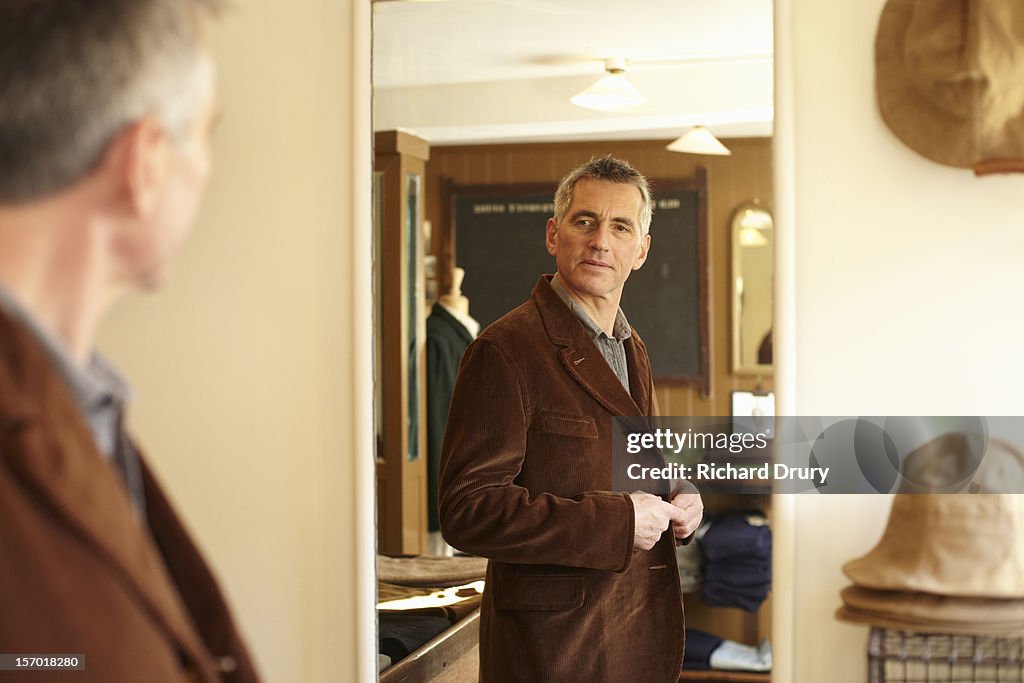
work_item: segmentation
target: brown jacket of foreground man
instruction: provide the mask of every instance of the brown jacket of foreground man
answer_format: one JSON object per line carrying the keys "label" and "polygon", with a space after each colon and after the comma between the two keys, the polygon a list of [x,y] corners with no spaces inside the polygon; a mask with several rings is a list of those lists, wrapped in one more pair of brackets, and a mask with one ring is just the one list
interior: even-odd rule
{"label": "brown jacket of foreground man", "polygon": [[65,385],[32,334],[0,312],[0,652],[30,655],[85,654],[86,670],[62,672],[0,672],[0,681],[65,679],[79,683],[144,680],[148,683],[183,683],[187,681],[249,683],[258,678],[213,576],[149,470],[142,464],[148,528],[139,522],[119,475],[97,449],[94,437]]}
{"label": "brown jacket of foreground man", "polygon": [[[612,416],[657,414],[647,350],[634,329],[625,343],[631,397],[573,314],[543,276],[526,302],[487,328],[465,353],[450,409],[443,450],[440,511],[444,537],[457,548],[489,558],[480,640],[482,681],[657,683],[677,680],[683,655],[684,621],[672,533],[665,533],[650,551],[634,550],[634,512],[628,493],[613,493],[610,454]],[[478,406],[487,406],[485,424],[473,420],[482,413]]]}

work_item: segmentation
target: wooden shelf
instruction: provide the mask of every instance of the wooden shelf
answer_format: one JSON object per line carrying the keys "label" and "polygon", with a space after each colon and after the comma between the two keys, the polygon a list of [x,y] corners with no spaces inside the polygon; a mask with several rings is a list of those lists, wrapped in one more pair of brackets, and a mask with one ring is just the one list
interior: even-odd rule
{"label": "wooden shelf", "polygon": [[708,670],[686,670],[680,672],[678,681],[705,681],[743,683],[770,683],[771,679],[771,673]]}

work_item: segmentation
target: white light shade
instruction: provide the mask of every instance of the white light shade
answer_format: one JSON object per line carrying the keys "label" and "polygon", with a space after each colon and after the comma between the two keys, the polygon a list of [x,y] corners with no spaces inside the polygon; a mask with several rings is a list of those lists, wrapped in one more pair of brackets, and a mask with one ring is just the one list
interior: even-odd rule
{"label": "white light shade", "polygon": [[731,151],[720,142],[709,130],[702,126],[696,126],[668,145],[665,149],[675,152],[709,155],[730,155]]}
{"label": "white light shade", "polygon": [[763,232],[755,227],[745,226],[740,228],[738,235],[741,247],[754,248],[762,247],[767,245],[768,241]]}
{"label": "white light shade", "polygon": [[591,86],[570,98],[570,102],[580,107],[599,111],[614,112],[628,111],[639,108],[648,102],[647,98],[642,95],[621,73],[609,73]]}
{"label": "white light shade", "polygon": [[771,213],[759,206],[747,206],[733,220],[733,224],[739,226],[738,235],[739,242],[741,247],[756,248],[767,246],[769,242],[766,233],[773,230],[774,224]]}

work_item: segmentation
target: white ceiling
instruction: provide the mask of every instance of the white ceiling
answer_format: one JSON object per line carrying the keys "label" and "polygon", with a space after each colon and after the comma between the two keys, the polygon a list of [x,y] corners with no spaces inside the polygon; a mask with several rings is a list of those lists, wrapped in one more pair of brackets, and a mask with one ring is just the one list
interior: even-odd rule
{"label": "white ceiling", "polygon": [[[400,128],[420,134],[434,145],[593,139],[647,139],[675,137],[692,124],[704,124],[721,137],[771,135],[772,115],[772,1],[766,0],[378,0],[374,2],[374,124],[377,131]],[[646,108],[627,115],[587,111],[569,103],[568,98],[603,76],[603,59],[624,56],[628,62],[627,77],[650,101]]]}

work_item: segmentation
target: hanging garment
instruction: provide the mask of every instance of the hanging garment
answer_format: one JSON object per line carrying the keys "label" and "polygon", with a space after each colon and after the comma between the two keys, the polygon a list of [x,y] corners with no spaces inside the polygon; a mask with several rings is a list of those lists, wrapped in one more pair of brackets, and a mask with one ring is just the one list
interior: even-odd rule
{"label": "hanging garment", "polygon": [[433,531],[439,530],[438,513],[438,486],[440,454],[446,420],[459,365],[463,354],[473,338],[469,329],[441,304],[435,302],[426,323],[427,427],[428,487],[428,530]]}

